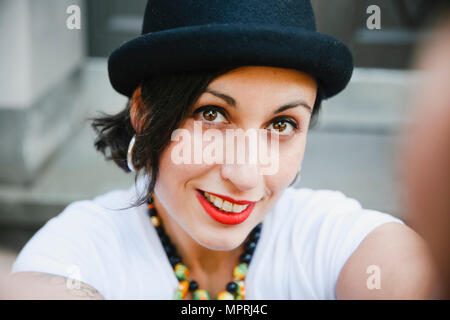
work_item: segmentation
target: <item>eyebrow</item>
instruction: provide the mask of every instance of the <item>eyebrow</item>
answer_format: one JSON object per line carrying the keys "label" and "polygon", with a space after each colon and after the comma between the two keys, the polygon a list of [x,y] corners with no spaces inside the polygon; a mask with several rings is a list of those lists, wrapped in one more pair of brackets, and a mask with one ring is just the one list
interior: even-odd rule
{"label": "eyebrow", "polygon": [[[308,103],[302,99],[299,99],[294,101],[280,107],[276,110],[275,109],[274,114],[280,113],[288,109],[290,109],[298,106],[302,106],[306,108],[311,114],[312,110],[312,107],[308,105]],[[237,108],[237,104],[235,100],[235,99],[230,96],[212,89],[208,88],[204,92],[210,93],[222,99],[229,105],[235,108]]]}

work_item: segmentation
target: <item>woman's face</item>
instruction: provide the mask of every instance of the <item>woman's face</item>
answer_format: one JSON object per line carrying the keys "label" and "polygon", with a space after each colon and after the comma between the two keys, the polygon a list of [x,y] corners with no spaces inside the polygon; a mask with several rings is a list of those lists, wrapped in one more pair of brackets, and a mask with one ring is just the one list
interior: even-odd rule
{"label": "woman's face", "polygon": [[[310,76],[297,70],[262,66],[245,66],[233,70],[213,80],[204,92],[194,104],[189,116],[180,127],[190,134],[191,144],[200,143],[202,138],[194,133],[194,123],[201,124],[202,133],[210,129],[216,129],[225,136],[226,131],[255,129],[259,132],[267,132],[269,136],[278,139],[278,167],[273,173],[261,175],[261,166],[256,163],[191,163],[177,163],[173,159],[173,149],[179,147],[179,142],[171,141],[160,157],[160,169],[155,188],[156,199],[170,216],[199,244],[213,250],[231,250],[242,244],[251,230],[264,219],[269,210],[295,177],[303,158],[311,112],[315,101],[317,88],[315,80]],[[224,142],[225,154],[232,147]],[[205,192],[217,196],[211,198]],[[238,150],[238,142],[233,147]]]}

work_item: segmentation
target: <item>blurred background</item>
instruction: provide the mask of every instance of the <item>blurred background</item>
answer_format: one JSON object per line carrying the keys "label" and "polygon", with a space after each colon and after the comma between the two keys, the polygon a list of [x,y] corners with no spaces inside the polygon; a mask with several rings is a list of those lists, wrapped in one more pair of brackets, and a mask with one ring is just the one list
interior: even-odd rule
{"label": "blurred background", "polygon": [[[123,173],[94,150],[93,144],[95,136],[86,119],[100,112],[115,113],[124,108],[126,99],[115,92],[110,85],[107,74],[107,57],[112,50],[124,42],[139,35],[146,0],[0,0],[0,243],[1,259],[12,259],[25,243],[47,220],[61,212],[68,204],[76,200],[87,199],[114,189],[127,188],[134,182],[134,176]],[[339,190],[348,196],[357,199],[363,207],[389,213],[408,221],[399,208],[400,166],[397,156],[402,139],[401,128],[410,120],[409,97],[421,76],[419,72],[411,70],[415,49],[422,40],[428,37],[427,26],[434,18],[424,19],[430,0],[312,0],[316,15],[318,30],[333,35],[348,45],[354,55],[356,68],[348,88],[335,98],[324,102],[317,126],[310,131],[302,171],[302,179],[296,187]],[[76,4],[81,10],[81,29],[66,28],[67,7]],[[369,29],[366,23],[371,14],[365,11],[371,4],[380,7],[380,29]]]}

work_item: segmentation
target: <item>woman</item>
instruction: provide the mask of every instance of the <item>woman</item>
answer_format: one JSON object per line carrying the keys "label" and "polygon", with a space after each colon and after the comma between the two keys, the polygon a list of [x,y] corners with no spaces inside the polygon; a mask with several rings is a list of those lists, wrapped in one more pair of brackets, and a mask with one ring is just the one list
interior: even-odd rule
{"label": "woman", "polygon": [[[144,18],[143,35],[126,43],[112,53],[109,60],[109,76],[114,89],[130,98],[129,105],[119,114],[95,119],[93,125],[99,135],[95,146],[125,171],[138,171],[144,173],[130,190],[116,190],[93,199],[72,203],[57,217],[49,221],[29,242],[20,254],[13,267],[16,278],[33,280],[44,289],[46,281],[57,281],[48,297],[171,299],[288,299],[427,298],[431,295],[433,273],[426,247],[418,235],[398,219],[387,214],[361,208],[358,202],[337,191],[288,188],[298,179],[306,143],[307,129],[319,110],[321,99],[332,97],[343,89],[349,81],[353,67],[351,55],[345,46],[333,38],[315,31],[314,18],[309,1],[215,1],[149,1]],[[278,163],[275,171],[263,175],[261,163],[213,162],[192,163],[175,161],[181,143],[173,135],[178,128],[188,135],[184,147],[194,146],[186,154],[193,156],[204,153],[206,148],[194,149],[204,136],[195,134],[196,124],[204,131],[219,133],[254,129],[268,134],[278,147],[272,159]],[[225,153],[233,148],[225,141]]]}

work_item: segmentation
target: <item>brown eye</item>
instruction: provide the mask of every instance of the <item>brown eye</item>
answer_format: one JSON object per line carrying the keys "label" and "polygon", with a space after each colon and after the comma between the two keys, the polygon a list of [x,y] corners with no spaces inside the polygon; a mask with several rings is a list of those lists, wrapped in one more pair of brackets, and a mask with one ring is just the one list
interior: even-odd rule
{"label": "brown eye", "polygon": [[286,122],[282,121],[276,121],[278,122],[274,123],[273,128],[278,131],[282,132],[286,129],[287,125]]}
{"label": "brown eye", "polygon": [[213,110],[207,110],[203,112],[203,118],[208,121],[214,121],[217,117],[217,111]]}
{"label": "brown eye", "polygon": [[297,124],[294,121],[285,119],[275,119],[268,127],[268,129],[273,131],[278,134],[283,135],[288,135],[298,128]]}
{"label": "brown eye", "polygon": [[201,119],[207,123],[224,123],[226,122],[226,118],[222,112],[221,110],[216,110],[219,108],[212,106],[205,106],[197,109],[194,113],[199,115]]}

